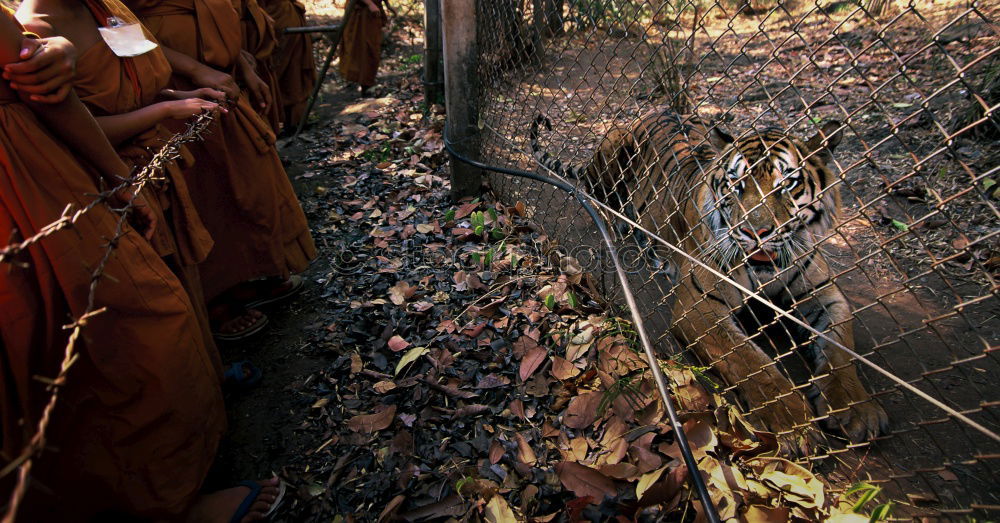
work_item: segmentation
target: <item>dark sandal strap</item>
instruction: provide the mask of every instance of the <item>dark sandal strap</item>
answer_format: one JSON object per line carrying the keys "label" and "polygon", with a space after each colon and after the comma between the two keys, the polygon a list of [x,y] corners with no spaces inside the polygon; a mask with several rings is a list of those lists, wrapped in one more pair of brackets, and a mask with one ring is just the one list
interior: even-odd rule
{"label": "dark sandal strap", "polygon": [[238,486],[244,486],[249,488],[250,492],[243,500],[237,510],[230,519],[230,523],[238,523],[249,513],[250,509],[257,499],[262,489],[262,487],[257,481],[246,481],[240,482]]}

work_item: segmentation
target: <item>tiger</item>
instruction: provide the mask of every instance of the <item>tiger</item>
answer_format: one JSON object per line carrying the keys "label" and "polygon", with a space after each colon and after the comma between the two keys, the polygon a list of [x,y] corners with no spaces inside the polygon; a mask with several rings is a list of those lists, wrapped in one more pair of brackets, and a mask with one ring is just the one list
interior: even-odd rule
{"label": "tiger", "polygon": [[[563,177],[589,183],[595,196],[687,254],[742,285],[853,351],[852,310],[846,298],[832,281],[831,270],[817,246],[842,212],[839,188],[829,166],[843,134],[841,122],[827,121],[815,135],[804,141],[776,127],[751,131],[737,138],[695,116],[660,110],[611,128],[603,137],[590,162],[584,165],[565,165],[539,145],[540,125],[551,131],[551,120],[540,114],[530,126],[530,145],[535,160],[544,168]],[[871,440],[888,430],[888,416],[862,385],[852,357],[801,327],[794,334],[796,350],[805,356],[813,378],[797,386],[764,351],[741,319],[755,301],[691,259],[657,243],[649,250],[667,276],[673,288],[671,333],[714,369],[748,407],[751,419],[777,435],[781,455],[804,456],[824,440],[814,421],[856,443]]]}

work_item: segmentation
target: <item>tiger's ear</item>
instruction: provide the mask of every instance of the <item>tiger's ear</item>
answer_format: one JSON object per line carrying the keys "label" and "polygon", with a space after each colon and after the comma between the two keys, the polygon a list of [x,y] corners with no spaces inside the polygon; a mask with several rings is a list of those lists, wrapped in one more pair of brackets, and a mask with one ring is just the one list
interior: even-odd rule
{"label": "tiger's ear", "polygon": [[806,143],[808,152],[820,151],[818,153],[825,162],[829,162],[832,158],[832,153],[842,140],[843,134],[843,124],[835,119],[827,122],[821,127],[820,131],[810,138]]}
{"label": "tiger's ear", "polygon": [[708,135],[709,142],[718,150],[721,151],[734,142],[734,138],[716,125],[709,130]]}

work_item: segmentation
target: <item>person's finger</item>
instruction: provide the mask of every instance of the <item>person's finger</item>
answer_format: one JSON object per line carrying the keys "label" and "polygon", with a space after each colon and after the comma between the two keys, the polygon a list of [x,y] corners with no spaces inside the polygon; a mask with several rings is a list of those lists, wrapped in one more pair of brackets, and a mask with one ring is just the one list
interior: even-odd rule
{"label": "person's finger", "polygon": [[39,94],[31,95],[30,98],[33,102],[48,104],[55,104],[64,101],[72,90],[72,84],[66,83],[57,89],[56,91],[49,94]]}
{"label": "person's finger", "polygon": [[256,83],[254,87],[254,94],[259,106],[264,110],[268,104],[267,100],[266,91],[260,83]]}
{"label": "person's finger", "polygon": [[144,206],[138,208],[146,227],[144,234],[145,240],[151,240],[156,229],[157,223],[157,218],[150,208]]}
{"label": "person's finger", "polygon": [[199,93],[200,97],[207,99],[219,101],[224,101],[226,97],[226,93],[216,89],[208,88],[202,88]]}
{"label": "person's finger", "polygon": [[19,59],[24,60],[30,58],[43,47],[43,43],[33,38],[22,38],[21,48],[19,52]]}
{"label": "person's finger", "polygon": [[56,76],[41,78],[37,77],[30,81],[26,81],[18,78],[11,79],[10,84],[18,86],[15,88],[22,92],[30,94],[46,94],[55,90],[72,81],[71,75],[65,74],[57,74]]}
{"label": "person's finger", "polygon": [[272,99],[271,92],[269,87],[266,83],[262,82],[262,87],[264,95],[265,107],[270,107],[273,101]]}
{"label": "person's finger", "polygon": [[40,52],[22,61],[10,63],[4,66],[4,73],[12,75],[20,75],[41,72],[54,67],[52,66],[61,60],[61,56],[51,53],[42,53]]}

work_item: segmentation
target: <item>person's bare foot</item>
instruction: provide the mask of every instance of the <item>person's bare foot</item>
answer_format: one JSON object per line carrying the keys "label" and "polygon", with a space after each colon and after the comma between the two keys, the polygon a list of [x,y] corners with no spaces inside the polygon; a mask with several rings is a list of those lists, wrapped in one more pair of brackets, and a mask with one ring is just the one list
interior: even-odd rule
{"label": "person's bare foot", "polygon": [[[246,486],[238,486],[201,496],[189,512],[185,522],[190,523],[229,523],[251,492],[250,488]],[[245,523],[262,520],[277,499],[280,489],[280,481],[277,477],[257,482],[262,487],[259,493],[250,506],[248,512],[238,521]]]}
{"label": "person's bare foot", "polygon": [[209,314],[213,335],[218,339],[226,341],[233,341],[245,338],[260,331],[267,323],[267,317],[259,310],[247,308],[237,304],[221,302],[210,305]]}

